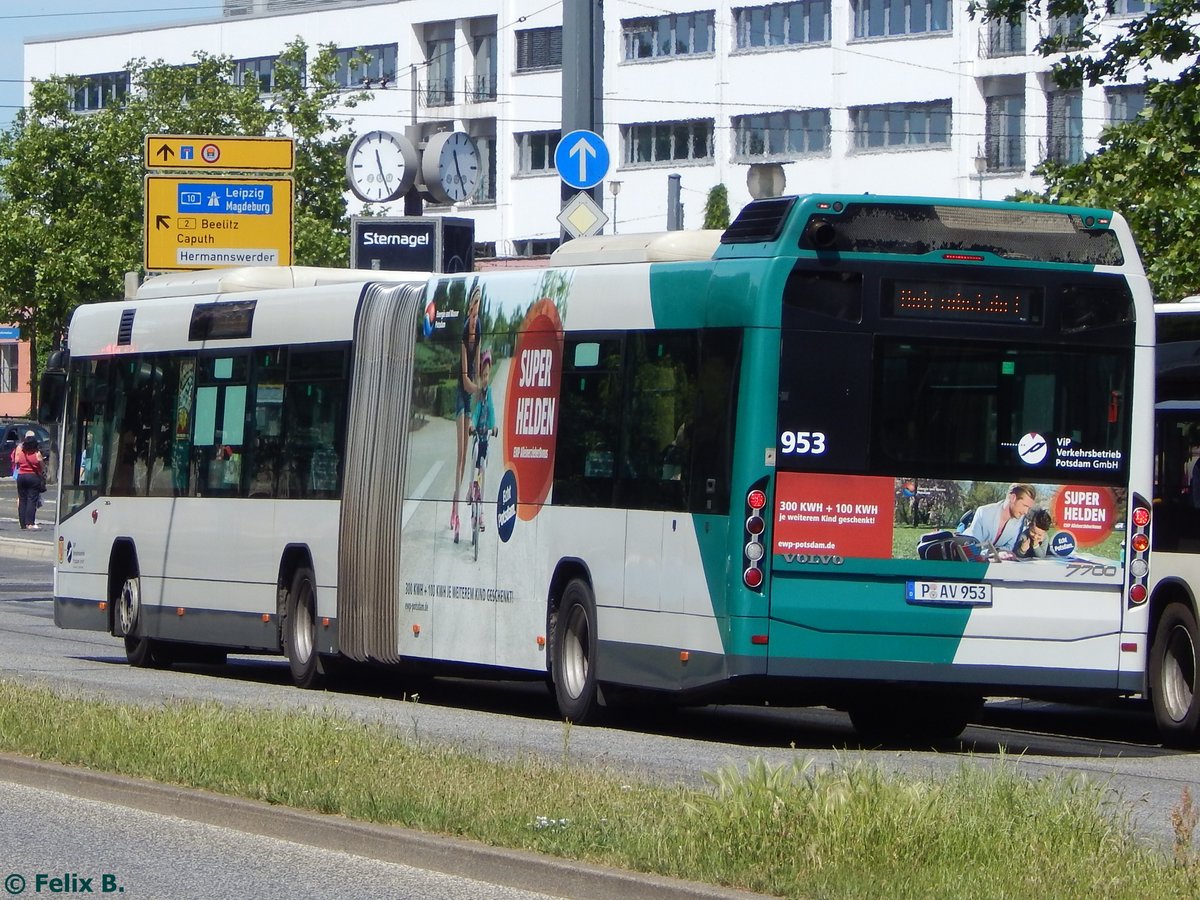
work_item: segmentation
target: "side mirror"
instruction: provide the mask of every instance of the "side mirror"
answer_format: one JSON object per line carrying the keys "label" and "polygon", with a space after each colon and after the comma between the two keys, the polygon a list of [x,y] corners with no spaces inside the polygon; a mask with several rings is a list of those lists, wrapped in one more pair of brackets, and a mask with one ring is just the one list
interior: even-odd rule
{"label": "side mirror", "polygon": [[61,421],[66,406],[67,394],[67,375],[66,368],[60,368],[57,372],[48,365],[37,385],[37,420],[44,425],[51,425]]}

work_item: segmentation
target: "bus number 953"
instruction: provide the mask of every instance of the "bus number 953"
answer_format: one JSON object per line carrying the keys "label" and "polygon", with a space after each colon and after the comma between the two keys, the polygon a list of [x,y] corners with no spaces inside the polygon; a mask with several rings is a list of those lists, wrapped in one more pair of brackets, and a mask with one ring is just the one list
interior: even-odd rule
{"label": "bus number 953", "polygon": [[795,431],[783,431],[780,435],[780,447],[783,454],[794,454],[799,455],[804,454],[819,455],[826,451],[825,434],[821,432]]}

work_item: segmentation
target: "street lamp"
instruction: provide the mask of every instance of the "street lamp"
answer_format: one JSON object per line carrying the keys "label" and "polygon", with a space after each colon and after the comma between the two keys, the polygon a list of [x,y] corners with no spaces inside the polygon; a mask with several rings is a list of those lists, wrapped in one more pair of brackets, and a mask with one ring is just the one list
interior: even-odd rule
{"label": "street lamp", "polygon": [[975,171],[979,184],[979,199],[983,200],[983,176],[987,170],[988,162],[987,158],[984,154],[980,145],[977,145],[977,151],[973,161]]}
{"label": "street lamp", "polygon": [[622,182],[618,180],[611,180],[608,182],[609,190],[613,198],[613,233],[617,234],[617,197],[621,190]]}

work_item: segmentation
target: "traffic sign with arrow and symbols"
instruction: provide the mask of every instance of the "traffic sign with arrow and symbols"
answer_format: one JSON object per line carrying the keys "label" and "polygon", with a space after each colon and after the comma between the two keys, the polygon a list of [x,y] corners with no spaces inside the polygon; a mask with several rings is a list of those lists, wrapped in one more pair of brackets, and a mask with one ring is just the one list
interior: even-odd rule
{"label": "traffic sign with arrow and symbols", "polygon": [[569,187],[581,190],[587,190],[599,184],[607,174],[610,164],[610,153],[602,137],[594,132],[580,129],[572,131],[562,137],[555,152],[555,165],[562,181]]}
{"label": "traffic sign with arrow and symbols", "polygon": [[186,135],[148,135],[146,139],[144,161],[147,169],[251,171],[291,171],[294,167],[294,140],[290,138],[268,137],[229,137]]}

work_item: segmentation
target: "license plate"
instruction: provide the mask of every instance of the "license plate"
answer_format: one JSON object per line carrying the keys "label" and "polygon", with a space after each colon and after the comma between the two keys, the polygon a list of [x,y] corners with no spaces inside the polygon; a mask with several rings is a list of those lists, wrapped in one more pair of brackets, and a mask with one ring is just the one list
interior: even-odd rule
{"label": "license plate", "polygon": [[990,584],[938,581],[908,581],[906,587],[906,598],[909,603],[916,604],[959,606],[992,606],[992,588]]}

